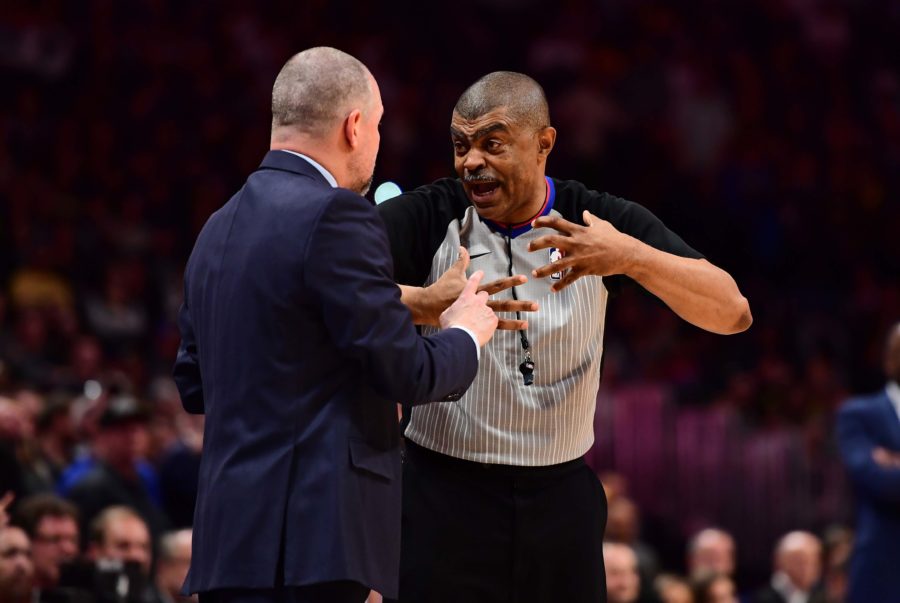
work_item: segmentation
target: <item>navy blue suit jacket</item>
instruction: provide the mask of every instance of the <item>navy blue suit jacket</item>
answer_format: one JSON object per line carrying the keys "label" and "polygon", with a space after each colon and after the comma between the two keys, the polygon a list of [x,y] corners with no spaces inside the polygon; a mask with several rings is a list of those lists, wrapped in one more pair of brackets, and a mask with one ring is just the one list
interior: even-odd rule
{"label": "navy blue suit jacket", "polygon": [[464,330],[450,329],[428,338],[418,336],[392,277],[392,262],[384,227],[371,203],[347,189],[333,188],[304,158],[273,150],[236,195],[212,215],[200,233],[186,268],[184,304],[179,318],[183,338],[173,373],[187,411],[207,414],[193,534],[193,558],[185,589],[192,592],[228,587],[263,588],[350,579],[395,597],[399,562],[400,506],[399,432],[395,402],[414,403],[459,398],[477,373],[476,345]]}
{"label": "navy blue suit jacket", "polygon": [[857,520],[855,544],[850,566],[850,580],[847,603],[900,603],[900,469],[880,467],[872,458],[873,448],[881,447],[900,452],[900,420],[886,393],[882,392],[874,395],[850,399],[840,408],[837,419],[837,435],[841,454],[855,489],[857,504]]}

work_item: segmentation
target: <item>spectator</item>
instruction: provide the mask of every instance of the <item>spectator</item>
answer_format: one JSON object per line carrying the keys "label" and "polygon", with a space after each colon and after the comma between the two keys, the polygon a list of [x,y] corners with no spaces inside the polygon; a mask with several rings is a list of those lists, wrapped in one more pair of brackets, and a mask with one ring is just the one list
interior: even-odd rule
{"label": "spectator", "polygon": [[0,492],[11,492],[22,495],[24,488],[24,482],[22,462],[22,447],[28,440],[30,433],[30,428],[26,414],[15,400],[0,396]]}
{"label": "spectator", "polygon": [[32,555],[34,570],[35,585],[42,590],[56,587],[59,581],[61,566],[75,560],[79,553],[79,542],[78,511],[72,504],[52,494],[38,494],[22,500],[16,510],[13,523],[24,530],[32,542]]}
{"label": "spectator", "polygon": [[625,544],[609,542],[603,542],[603,553],[606,576],[607,596],[608,603],[635,603],[638,599],[640,592],[640,584],[637,565],[637,557],[633,549]]}
{"label": "spectator", "polygon": [[155,594],[151,579],[152,544],[149,530],[145,521],[135,510],[124,506],[115,506],[104,509],[90,524],[90,544],[87,552],[89,558],[100,568],[114,567],[128,576],[128,595],[144,601],[153,601]]}
{"label": "spectator", "polygon": [[692,587],[695,603],[738,603],[734,584],[730,577],[726,575],[712,571],[699,571],[696,575],[692,577]]}
{"label": "spectator", "polygon": [[808,532],[797,531],[786,534],[779,540],[774,555],[774,572],[769,585],[757,592],[754,598],[754,603],[824,603],[824,596],[820,583],[822,572],[822,546],[820,540],[814,535]]}
{"label": "spectator", "polygon": [[608,512],[605,539],[611,541],[629,545],[636,554],[638,561],[638,568],[641,579],[641,592],[649,592],[658,571],[658,560],[655,552],[650,546],[640,540],[640,512],[636,504],[624,495],[620,495],[608,503]]}
{"label": "spectator", "polygon": [[159,553],[156,566],[155,585],[162,603],[184,603],[190,601],[198,601],[196,596],[185,597],[180,594],[190,566],[192,533],[190,529],[184,529],[165,533],[159,541]]}
{"label": "spectator", "polygon": [[34,569],[31,557],[31,544],[25,532],[18,527],[8,526],[0,529],[0,603],[32,603]]}
{"label": "spectator", "polygon": [[152,549],[150,535],[146,522],[136,511],[124,506],[114,506],[104,509],[90,524],[90,543],[87,555],[94,560],[114,560],[137,563],[145,574],[149,575],[152,556]]}
{"label": "spectator", "polygon": [[849,603],[865,603],[877,599],[884,603],[900,603],[900,574],[897,570],[900,553],[900,443],[900,323],[896,323],[889,329],[883,356],[883,368],[888,381],[884,389],[874,394],[849,400],[841,407],[837,417],[836,431],[843,461],[854,485],[858,503],[857,538],[850,564],[850,577],[848,599]]}
{"label": "spectator", "polygon": [[678,576],[670,574],[660,574],[654,582],[654,587],[660,603],[694,603],[693,593],[690,584],[685,580]]}
{"label": "spectator", "polygon": [[110,400],[99,421],[100,430],[96,437],[96,462],[74,481],[65,496],[77,505],[82,515],[82,528],[90,523],[105,508],[116,505],[124,505],[134,509],[139,513],[155,536],[161,535],[170,524],[158,505],[158,492],[151,492],[139,471],[139,464],[144,454],[146,443],[146,423],[150,414],[134,397],[120,396]]}
{"label": "spectator", "polygon": [[823,585],[824,583],[825,601],[829,603],[843,603],[846,599],[847,594],[849,561],[853,547],[853,530],[841,525],[833,525],[825,530],[823,541],[825,550]]}
{"label": "spectator", "polygon": [[74,448],[77,440],[68,401],[60,395],[50,399],[37,417],[35,440],[35,456],[25,468],[24,478],[26,490],[31,493],[54,491],[63,471],[73,460]]}
{"label": "spectator", "polygon": [[707,528],[697,533],[690,539],[687,549],[687,559],[688,573],[692,577],[698,574],[711,572],[731,577],[735,570],[735,545],[733,537],[723,530],[715,528]]}

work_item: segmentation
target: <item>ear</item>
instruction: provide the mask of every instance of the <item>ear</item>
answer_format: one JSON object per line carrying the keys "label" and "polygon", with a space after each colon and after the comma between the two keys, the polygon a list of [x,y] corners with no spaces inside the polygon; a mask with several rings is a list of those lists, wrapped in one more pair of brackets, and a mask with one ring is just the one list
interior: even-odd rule
{"label": "ear", "polygon": [[344,137],[350,149],[356,149],[360,142],[359,138],[362,119],[362,112],[358,109],[354,109],[344,121]]}
{"label": "ear", "polygon": [[538,134],[539,154],[545,158],[550,152],[555,144],[556,134],[555,128],[549,126],[540,130]]}

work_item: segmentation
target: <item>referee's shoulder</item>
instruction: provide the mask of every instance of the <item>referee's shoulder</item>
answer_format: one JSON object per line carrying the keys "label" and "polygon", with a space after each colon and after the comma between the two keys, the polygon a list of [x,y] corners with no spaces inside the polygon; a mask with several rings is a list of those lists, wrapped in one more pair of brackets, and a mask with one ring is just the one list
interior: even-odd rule
{"label": "referee's shoulder", "polygon": [[378,205],[378,212],[383,216],[389,216],[396,213],[421,213],[437,215],[461,215],[469,205],[468,199],[461,182],[456,178],[441,178],[429,184],[421,185],[403,193]]}
{"label": "referee's shoulder", "polygon": [[564,180],[551,178],[555,189],[555,208],[563,214],[570,213],[579,219],[583,210],[587,209],[599,217],[603,218],[605,214],[618,214],[638,204],[626,199],[607,192],[594,189],[577,180]]}

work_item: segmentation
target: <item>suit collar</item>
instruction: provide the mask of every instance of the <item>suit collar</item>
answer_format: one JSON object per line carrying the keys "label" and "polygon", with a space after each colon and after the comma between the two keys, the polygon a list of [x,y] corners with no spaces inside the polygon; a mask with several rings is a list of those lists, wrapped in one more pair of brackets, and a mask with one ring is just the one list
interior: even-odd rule
{"label": "suit collar", "polygon": [[270,150],[265,156],[260,166],[260,169],[273,169],[307,176],[327,186],[331,186],[322,174],[310,163],[306,160],[294,154],[278,150]]}

